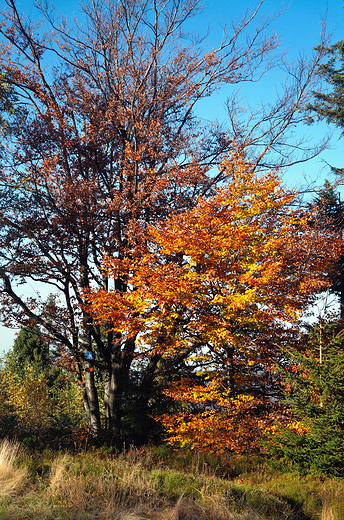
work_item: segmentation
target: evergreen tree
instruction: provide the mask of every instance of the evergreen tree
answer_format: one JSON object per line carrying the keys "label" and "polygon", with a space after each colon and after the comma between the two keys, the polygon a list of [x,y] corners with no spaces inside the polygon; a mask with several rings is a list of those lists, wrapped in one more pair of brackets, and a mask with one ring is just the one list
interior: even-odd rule
{"label": "evergreen tree", "polygon": [[331,228],[340,231],[344,228],[344,205],[340,198],[340,194],[334,188],[328,180],[325,180],[324,186],[315,199],[313,205],[317,206],[323,225],[327,228]]}
{"label": "evergreen tree", "polygon": [[[311,115],[310,122],[314,121],[314,118],[323,119],[339,128],[342,134],[344,133],[344,41],[342,40],[329,47],[327,50],[329,57],[327,62],[318,66],[318,74],[323,78],[330,88],[328,92],[314,92],[314,102],[306,107]],[[344,206],[340,199],[339,195],[333,188],[327,180],[324,187],[315,202],[320,210],[320,220],[327,227],[332,227],[343,235],[344,223]],[[332,274],[332,292],[340,297],[341,313],[341,318],[344,319],[344,256],[343,254],[335,265]],[[344,175],[344,167],[331,167],[333,172],[339,175]]]}
{"label": "evergreen tree", "polygon": [[344,442],[344,332],[338,323],[320,323],[311,329],[308,342],[302,352],[292,349],[286,354],[292,371],[285,374],[285,384],[286,399],[285,403],[293,414],[287,425],[274,427],[270,430],[270,443],[268,449],[269,454],[283,464],[291,465],[302,471],[306,472],[311,470],[338,476],[344,476],[344,462],[343,458]]}
{"label": "evergreen tree", "polygon": [[36,324],[22,327],[14,343],[12,350],[7,354],[6,359],[5,366],[18,376],[19,378],[23,378],[27,368],[31,367],[36,375],[44,374],[46,378],[49,387],[58,389],[64,386],[62,370],[55,364],[56,358],[56,352],[51,349],[39,327]]}
{"label": "evergreen tree", "polygon": [[[336,191],[328,180],[326,180],[323,188],[310,206],[317,208],[318,212],[316,226],[325,229],[333,229],[343,239],[344,223],[344,204],[340,199],[340,193]],[[344,319],[344,254],[341,254],[337,261],[333,263],[332,269],[329,274],[331,279],[331,284],[330,291],[334,294],[339,297],[340,305],[341,319]]]}
{"label": "evergreen tree", "polygon": [[12,351],[10,354],[11,361],[15,364],[18,371],[21,372],[30,364],[38,373],[50,367],[49,348],[48,343],[43,339],[41,331],[37,325],[29,325],[21,329],[14,343]]}
{"label": "evergreen tree", "polygon": [[[328,122],[334,124],[344,132],[344,46],[344,41],[339,41],[327,49],[331,58],[325,63],[318,66],[318,72],[332,88],[330,92],[314,92],[314,102],[307,107],[309,111],[316,114],[319,119],[324,119]],[[315,118],[310,117],[311,122]]]}

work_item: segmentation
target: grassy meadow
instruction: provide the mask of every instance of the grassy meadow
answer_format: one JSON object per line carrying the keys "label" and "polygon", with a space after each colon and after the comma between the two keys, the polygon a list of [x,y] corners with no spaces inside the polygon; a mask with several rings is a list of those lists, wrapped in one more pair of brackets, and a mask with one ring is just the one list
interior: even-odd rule
{"label": "grassy meadow", "polygon": [[4,440],[0,449],[0,518],[6,520],[58,520],[89,520],[93,519],[112,520],[338,520],[344,519],[344,481],[317,476],[302,476],[295,473],[279,472],[266,468],[259,459],[234,455],[210,456],[189,452],[173,452],[164,448],[131,448],[119,454],[112,453],[107,450],[92,449],[79,453],[62,453],[46,450],[42,452],[31,452],[14,442]]}

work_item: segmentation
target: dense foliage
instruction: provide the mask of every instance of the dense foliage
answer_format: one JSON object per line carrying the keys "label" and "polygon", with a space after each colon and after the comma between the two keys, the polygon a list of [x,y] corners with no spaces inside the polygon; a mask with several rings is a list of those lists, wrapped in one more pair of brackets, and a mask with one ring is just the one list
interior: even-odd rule
{"label": "dense foliage", "polygon": [[[3,167],[0,172],[0,295],[3,320],[9,325],[38,324],[49,341],[59,345],[59,356],[67,369],[75,372],[81,390],[89,427],[95,437],[105,427],[117,443],[148,441],[150,416],[161,398],[160,386],[182,368],[184,354],[176,352],[167,360],[155,347],[155,355],[142,357],[140,331],[129,335],[112,321],[101,324],[92,318],[85,304],[88,291],[96,288],[130,295],[133,289],[124,277],[110,277],[102,267],[104,255],[128,263],[147,252],[151,224],[163,222],[193,207],[199,198],[210,197],[229,179],[225,168],[215,169],[226,157],[234,159],[237,150],[244,149],[258,172],[299,159],[305,146],[288,138],[288,129],[301,119],[299,109],[310,97],[316,67],[323,53],[319,51],[307,62],[303,59],[288,78],[285,92],[243,123],[244,108],[239,108],[233,85],[258,80],[274,63],[278,40],[275,34],[268,35],[269,19],[260,18],[260,5],[222,36],[216,46],[207,50],[207,40],[188,33],[190,19],[201,11],[199,0],[145,2],[140,0],[86,2],[82,6],[82,28],[77,22],[54,19],[47,1],[38,3],[41,19],[35,23],[20,14],[15,0],[7,0],[0,22],[0,55],[4,87],[9,89],[14,107],[10,136],[3,135]],[[223,128],[215,121],[209,123],[196,111],[200,101],[213,95],[224,86],[230,95],[228,124]],[[49,304],[36,292],[34,297],[25,296],[25,282],[42,288],[42,294],[54,292],[54,300]],[[83,358],[87,352],[92,352],[96,359],[90,363]]]}
{"label": "dense foliage", "polygon": [[[292,404],[293,418],[304,415],[304,424],[282,430],[303,446],[300,450],[272,440],[276,456],[292,460],[298,452],[300,467],[309,467],[311,450],[317,452],[312,468],[342,472],[338,456],[341,446],[341,380],[337,367],[342,366],[340,325],[324,348],[320,369],[312,352],[313,338],[304,348],[302,318],[323,291],[330,288],[344,300],[342,268],[342,204],[329,184],[308,209],[297,210],[297,195],[282,185],[283,166],[306,158],[301,141],[288,140],[288,129],[308,117],[303,109],[309,100],[319,69],[335,87],[331,95],[318,93],[311,109],[341,127],[342,71],[335,68],[337,54],[342,60],[343,42],[329,49],[333,57],[327,65],[319,65],[328,48],[322,44],[310,61],[302,60],[291,72],[285,91],[258,113],[248,115],[234,94],[228,102],[228,125],[208,122],[197,112],[198,104],[222,88],[257,80],[273,65],[278,42],[275,34],[266,34],[271,19],[258,21],[261,5],[224,35],[217,47],[206,50],[206,40],[187,32],[188,22],[202,10],[198,0],[145,1],[141,0],[85,2],[82,7],[83,24],[54,20],[47,1],[37,3],[42,19],[35,24],[19,13],[16,0],[6,0],[7,9],[0,14],[0,111],[1,158],[0,183],[0,311],[4,323],[23,327],[1,370],[0,426],[2,435],[15,436],[29,444],[56,443],[60,446],[83,435],[85,411],[89,433],[94,442],[145,444],[167,438],[172,445],[212,451],[259,452],[262,438],[268,430],[277,438],[279,419],[288,417],[282,408],[275,366],[284,365],[292,389],[285,406]],[[36,291],[32,298],[24,295],[27,282],[50,294],[47,300]],[[298,366],[292,377],[287,370]]]}
{"label": "dense foliage", "polygon": [[281,463],[305,471],[311,470],[338,476],[344,476],[343,452],[344,448],[344,332],[340,324],[320,321],[310,332],[309,340],[302,350],[290,349],[285,353],[288,361],[289,371],[285,375],[284,383],[286,395],[286,403],[293,413],[293,418],[286,427],[275,426],[270,429],[271,442],[268,452]]}
{"label": "dense foliage", "polygon": [[[89,295],[91,313],[102,323],[112,322],[114,333],[125,333],[130,337],[139,335],[142,359],[160,359],[158,375],[170,374],[164,393],[185,405],[177,414],[166,413],[160,418],[168,431],[170,442],[213,450],[256,450],[260,445],[260,430],[266,422],[273,420],[274,408],[271,400],[278,390],[271,383],[271,370],[281,357],[280,346],[297,341],[301,314],[329,284],[325,274],[338,251],[336,236],[331,229],[317,231],[309,223],[313,214],[292,209],[295,194],[282,188],[276,171],[258,176],[253,165],[238,153],[233,159],[224,161],[220,167],[227,175],[227,183],[211,197],[200,197],[195,207],[148,229],[149,247],[138,255],[125,260],[108,258],[106,263],[107,273],[126,280],[135,290],[130,292],[101,290]],[[174,360],[175,366],[173,375],[168,369]]]}
{"label": "dense foliage", "polygon": [[2,437],[16,438],[26,445],[40,447],[48,445],[58,447],[73,445],[73,440],[77,440],[79,433],[85,427],[84,412],[79,388],[72,374],[68,374],[65,369],[59,367],[58,362],[54,357],[37,324],[23,328],[16,339],[12,348],[7,354],[0,370],[1,393],[0,416],[0,431]]}

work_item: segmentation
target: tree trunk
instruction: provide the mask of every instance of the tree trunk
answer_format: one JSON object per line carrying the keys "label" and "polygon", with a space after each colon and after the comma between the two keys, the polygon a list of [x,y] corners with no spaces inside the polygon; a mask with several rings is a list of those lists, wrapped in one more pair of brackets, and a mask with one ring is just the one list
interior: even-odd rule
{"label": "tree trunk", "polygon": [[[87,416],[88,424],[90,431],[92,436],[99,436],[101,430],[101,426],[98,397],[94,377],[94,373],[85,372],[85,391],[84,404]],[[85,405],[85,397],[87,401],[87,405]]]}
{"label": "tree trunk", "polygon": [[[101,429],[100,413],[99,408],[99,403],[96,386],[95,385],[94,373],[85,370],[83,392],[83,400],[89,428],[92,436],[96,437],[100,435]],[[92,351],[92,342],[88,324],[88,315],[85,313],[83,318],[84,324],[83,343],[84,351]],[[89,368],[89,363],[86,362]]]}
{"label": "tree trunk", "polygon": [[118,393],[118,382],[115,373],[116,369],[110,365],[108,369],[103,371],[102,376],[104,388],[104,401],[105,409],[106,425],[106,429],[115,433],[120,434],[121,427],[120,422],[120,415]]}
{"label": "tree trunk", "polygon": [[132,338],[127,340],[124,346],[116,352],[113,352],[107,368],[102,370],[102,378],[104,389],[104,399],[106,423],[106,429],[116,435],[118,442],[122,434],[122,427],[123,409],[122,405],[124,396],[129,387],[130,374],[129,374],[135,348],[135,340]]}

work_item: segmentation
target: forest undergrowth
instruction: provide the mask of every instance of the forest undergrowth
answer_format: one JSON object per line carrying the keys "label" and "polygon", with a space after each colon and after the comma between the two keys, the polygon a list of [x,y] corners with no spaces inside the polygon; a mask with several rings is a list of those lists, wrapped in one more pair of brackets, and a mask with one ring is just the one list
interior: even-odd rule
{"label": "forest undergrowth", "polygon": [[106,449],[91,449],[78,452],[30,451],[21,447],[15,442],[4,440],[0,449],[0,518],[6,520],[22,520],[26,519],[45,520],[89,520],[93,519],[114,520],[315,520],[340,520],[344,518],[344,484],[343,480],[325,478],[320,475],[303,476],[296,473],[278,471],[267,468],[262,459],[228,454],[220,456],[203,455],[197,452],[178,452],[162,447],[131,448],[120,453],[114,453]]}

